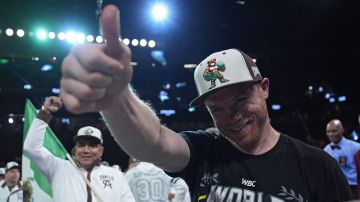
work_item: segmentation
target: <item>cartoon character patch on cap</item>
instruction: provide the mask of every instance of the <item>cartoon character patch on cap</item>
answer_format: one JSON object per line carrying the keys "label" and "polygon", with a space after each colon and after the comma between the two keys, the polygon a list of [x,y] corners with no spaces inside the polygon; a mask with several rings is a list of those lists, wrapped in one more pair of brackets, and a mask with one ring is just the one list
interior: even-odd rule
{"label": "cartoon character patch on cap", "polygon": [[211,83],[209,90],[215,87],[216,85],[216,79],[219,79],[220,83],[224,83],[230,80],[226,79],[225,79],[221,72],[224,72],[226,68],[225,63],[221,61],[216,62],[216,59],[214,58],[208,61],[207,62],[208,66],[204,69],[204,73],[203,76],[206,81],[210,81]]}
{"label": "cartoon character patch on cap", "polygon": [[90,136],[91,136],[92,132],[93,134],[94,132],[91,128],[87,128],[84,132],[85,135]]}

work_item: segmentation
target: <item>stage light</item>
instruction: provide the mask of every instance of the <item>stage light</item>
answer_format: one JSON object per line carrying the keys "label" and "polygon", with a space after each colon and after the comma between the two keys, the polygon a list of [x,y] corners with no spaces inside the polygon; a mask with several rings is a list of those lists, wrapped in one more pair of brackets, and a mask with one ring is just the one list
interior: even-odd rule
{"label": "stage light", "polygon": [[281,109],[281,105],[279,104],[273,104],[272,106],[272,110],[277,111]]}
{"label": "stage light", "polygon": [[153,6],[152,10],[152,14],[153,18],[157,21],[163,21],[167,18],[168,12],[167,7],[163,4],[157,4]]}
{"label": "stage light", "polygon": [[184,68],[193,68],[197,67],[197,64],[184,64]]}
{"label": "stage light", "polygon": [[8,117],[8,123],[12,124],[13,122],[14,124],[14,120],[11,116],[9,119]]}
{"label": "stage light", "polygon": [[49,64],[45,64],[41,67],[41,71],[45,71],[43,72],[48,71],[49,71],[53,69],[53,66]]}
{"label": "stage light", "polygon": [[125,45],[129,45],[130,44],[130,40],[128,38],[124,38],[123,41],[123,42]]}
{"label": "stage light", "polygon": [[24,30],[20,29],[18,29],[16,33],[18,37],[23,37],[25,34]]}
{"label": "stage light", "polygon": [[140,46],[144,47],[145,46],[147,45],[147,41],[145,39],[141,39],[140,42]]}
{"label": "stage light", "polygon": [[66,34],[62,32],[58,33],[58,36],[59,40],[65,40],[66,38]]}
{"label": "stage light", "polygon": [[38,30],[36,36],[37,34],[37,37],[41,40],[45,40],[47,36],[47,32],[45,30],[41,29],[42,30]]}
{"label": "stage light", "polygon": [[9,60],[5,58],[0,58],[0,65],[4,65],[9,63]]}
{"label": "stage light", "polygon": [[189,108],[188,109],[189,112],[194,112],[195,110],[195,108],[193,107],[191,107]]}
{"label": "stage light", "polygon": [[176,111],[172,109],[162,109],[161,111],[160,109],[160,114],[167,116],[170,116],[176,113]]}
{"label": "stage light", "polygon": [[329,100],[330,103],[334,103],[335,102],[335,98],[331,97]]}
{"label": "stage light", "polygon": [[97,36],[96,39],[97,44],[98,43],[102,43],[103,41],[103,37],[101,36]]}
{"label": "stage light", "polygon": [[32,89],[32,85],[30,84],[25,84],[24,87],[25,90],[29,90]]}
{"label": "stage light", "polygon": [[92,35],[88,35],[86,38],[87,41],[91,43],[92,42],[94,41],[94,37]]}
{"label": "stage light", "polygon": [[175,87],[176,85],[176,88],[181,88],[186,86],[188,84],[185,82],[180,82],[176,83]]}
{"label": "stage light", "polygon": [[339,102],[345,102],[346,100],[346,96],[339,96],[338,99]]}
{"label": "stage light", "polygon": [[85,34],[82,33],[78,33],[76,39],[77,37],[77,42],[80,43],[84,43],[85,39]]}
{"label": "stage light", "polygon": [[75,33],[71,31],[70,31],[66,33],[66,41],[70,43],[74,43],[76,39],[77,38]]}
{"label": "stage light", "polygon": [[11,36],[15,33],[14,32],[11,28],[7,28],[9,29],[5,29],[7,30],[5,31],[7,36]]}
{"label": "stage light", "polygon": [[151,48],[155,47],[156,44],[154,40],[150,40],[148,43],[148,46]]}
{"label": "stage light", "polygon": [[331,95],[329,94],[331,93],[326,93],[325,95],[325,99],[329,99]]}
{"label": "stage light", "polygon": [[52,93],[57,94],[61,93],[60,92],[60,89],[58,88],[52,88],[51,92],[52,90]]}
{"label": "stage light", "polygon": [[134,46],[136,46],[140,43],[139,42],[137,39],[133,39],[131,43],[133,47]]}
{"label": "stage light", "polygon": [[318,89],[319,92],[323,92],[324,88],[323,90],[323,87],[320,86]]}
{"label": "stage light", "polygon": [[55,39],[56,35],[54,32],[49,32],[48,34],[48,38],[51,39]]}
{"label": "stage light", "polygon": [[169,99],[168,93],[164,91],[160,91],[159,97],[162,102],[166,100],[170,100]]}

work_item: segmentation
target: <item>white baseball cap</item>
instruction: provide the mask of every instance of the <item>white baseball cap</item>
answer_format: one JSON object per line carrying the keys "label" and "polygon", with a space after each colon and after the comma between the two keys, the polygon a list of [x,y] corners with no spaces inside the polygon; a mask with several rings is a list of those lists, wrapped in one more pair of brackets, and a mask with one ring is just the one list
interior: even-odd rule
{"label": "white baseball cap", "polygon": [[196,68],[194,74],[194,78],[198,93],[198,96],[194,100],[190,102],[190,106],[194,107],[203,104],[204,101],[207,95],[221,88],[235,84],[246,82],[250,82],[261,81],[262,77],[254,61],[247,55],[243,52],[237,49],[230,49],[221,51],[212,54],[202,61]]}
{"label": "white baseball cap", "polygon": [[0,170],[0,175],[4,175],[5,173],[5,168],[1,167]]}
{"label": "white baseball cap", "polygon": [[5,168],[6,172],[11,169],[16,168],[20,169],[20,167],[18,163],[14,161],[9,162],[7,163]]}
{"label": "white baseball cap", "polygon": [[80,128],[77,133],[77,136],[75,137],[75,141],[80,137],[92,137],[96,138],[101,142],[99,143],[103,144],[103,140],[101,131],[98,129],[94,127],[90,126],[86,126],[81,128]]}

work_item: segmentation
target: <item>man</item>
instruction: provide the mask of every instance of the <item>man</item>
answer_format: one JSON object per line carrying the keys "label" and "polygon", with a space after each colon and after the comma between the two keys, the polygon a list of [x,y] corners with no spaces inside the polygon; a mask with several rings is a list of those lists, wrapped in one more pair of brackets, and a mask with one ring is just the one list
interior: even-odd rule
{"label": "man", "polygon": [[[58,158],[51,153],[43,146],[45,131],[52,117],[52,113],[56,112],[60,109],[62,104],[59,97],[52,96],[46,99],[42,109],[34,120],[31,125],[26,139],[24,143],[24,151],[27,153],[29,158],[33,160],[50,183],[53,190],[53,201],[58,202],[71,201],[112,202],[119,201],[134,202],[133,196],[125,178],[119,171],[107,166],[101,165],[101,158],[104,149],[102,135],[99,129],[89,126],[80,128],[75,139],[75,146],[73,150],[77,166],[72,165],[69,161]],[[82,175],[86,176],[87,180],[91,183],[92,187],[89,187],[81,176]]]}
{"label": "man", "polygon": [[[193,201],[283,201],[287,200],[308,201],[344,201],[352,198],[348,184],[336,161],[323,151],[309,146],[277,131],[271,126],[266,104],[269,93],[269,80],[261,76],[258,69],[250,57],[234,48],[212,54],[197,66],[194,76],[199,95],[190,105],[194,106],[205,104],[213,119],[215,125],[223,135],[220,136],[202,131],[177,133],[162,125],[153,110],[136,96],[129,83],[132,77],[131,52],[129,48],[118,40],[120,23],[117,8],[111,5],[104,8],[101,18],[102,31],[107,44],[91,44],[75,46],[62,64],[61,97],[67,109],[74,113],[79,113],[100,111],[117,142],[132,156],[142,161],[151,162],[168,172],[182,177],[188,184]],[[204,79],[207,62],[215,58],[222,70],[221,75],[229,81],[223,82],[216,81],[212,88],[212,82]]]}
{"label": "man", "polygon": [[5,180],[1,182],[0,187],[0,202],[22,202],[23,200],[23,196],[22,185],[20,181],[20,168],[19,164],[13,161],[6,163],[5,172]]}
{"label": "man", "polygon": [[127,180],[133,193],[136,202],[156,202],[154,201],[162,202],[166,202],[168,198],[169,189],[171,177],[167,175],[163,170],[150,163],[145,162],[141,162],[135,159],[130,157],[129,162],[128,171],[124,174]]}
{"label": "man", "polygon": [[344,137],[344,129],[342,124],[340,120],[335,119],[328,122],[326,126],[326,133],[330,142],[329,144],[324,147],[324,151],[331,155],[335,159],[336,159],[340,166],[347,179],[353,193],[356,198],[358,197],[357,186],[357,174],[356,167],[355,154],[360,150],[360,144],[354,141],[348,139]]}

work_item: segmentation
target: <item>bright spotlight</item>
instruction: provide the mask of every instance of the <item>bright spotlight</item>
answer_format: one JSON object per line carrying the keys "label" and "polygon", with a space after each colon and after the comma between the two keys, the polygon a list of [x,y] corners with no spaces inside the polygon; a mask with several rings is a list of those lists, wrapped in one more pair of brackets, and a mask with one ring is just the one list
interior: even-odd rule
{"label": "bright spotlight", "polygon": [[96,39],[97,44],[98,43],[102,43],[103,41],[103,37],[101,36],[97,36]]}
{"label": "bright spotlight", "polygon": [[145,39],[141,39],[140,42],[140,46],[144,47],[145,46],[147,45],[147,41]]}
{"label": "bright spotlight", "polygon": [[30,84],[25,84],[24,87],[25,90],[29,90],[32,89],[32,85]]}
{"label": "bright spotlight", "polygon": [[8,36],[12,36],[14,33],[14,32],[11,28],[7,28],[9,29],[6,29],[6,33]]}
{"label": "bright spotlight", "polygon": [[45,64],[41,67],[41,71],[45,71],[43,72],[48,71],[49,71],[53,69],[53,66],[49,64]]}
{"label": "bright spotlight", "polygon": [[88,35],[86,38],[87,41],[91,43],[92,42],[94,41],[94,37],[92,35]]}
{"label": "bright spotlight", "polygon": [[65,40],[66,36],[66,34],[62,32],[61,31],[58,35],[59,40]]}
{"label": "bright spotlight", "polygon": [[25,33],[24,30],[20,29],[18,29],[17,32],[16,32],[18,37],[23,37]]}
{"label": "bright spotlight", "polygon": [[47,34],[45,30],[39,30],[37,33],[37,37],[41,40],[45,40],[47,36]]}
{"label": "bright spotlight", "polygon": [[84,43],[85,39],[85,35],[82,33],[78,33],[77,36],[77,41],[80,43]]}
{"label": "bright spotlight", "polygon": [[123,41],[123,42],[125,45],[129,45],[130,44],[130,40],[128,38],[124,38]]}
{"label": "bright spotlight", "polygon": [[168,13],[167,10],[166,6],[162,4],[158,4],[154,6],[153,6],[152,10],[152,14],[153,18],[157,21],[162,21],[166,19]]}
{"label": "bright spotlight", "polygon": [[75,33],[71,31],[70,31],[66,33],[66,39],[69,43],[73,43],[76,39],[77,37]]}
{"label": "bright spotlight", "polygon": [[131,43],[133,46],[137,46],[139,43],[140,42],[136,39],[133,39]]}
{"label": "bright spotlight", "polygon": [[54,32],[49,32],[48,35],[49,40],[50,39],[54,39],[56,36]]}
{"label": "bright spotlight", "polygon": [[11,116],[9,119],[8,117],[8,123],[12,124],[13,122],[14,124],[14,120]]}
{"label": "bright spotlight", "polygon": [[148,43],[148,46],[151,48],[155,47],[156,44],[154,40],[150,40]]}

